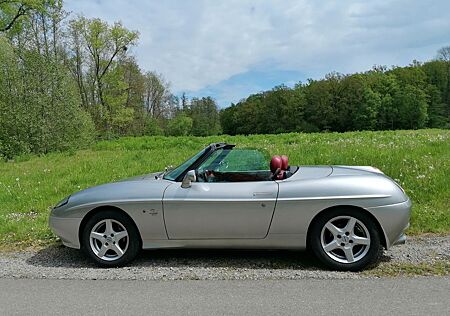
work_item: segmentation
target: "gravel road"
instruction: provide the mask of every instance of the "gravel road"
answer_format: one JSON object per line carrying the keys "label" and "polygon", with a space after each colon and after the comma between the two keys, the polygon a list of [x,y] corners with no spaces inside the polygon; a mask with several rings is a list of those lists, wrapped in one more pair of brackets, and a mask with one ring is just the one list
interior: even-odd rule
{"label": "gravel road", "polygon": [[[143,251],[136,261],[125,268],[103,269],[93,266],[80,251],[55,245],[35,251],[0,254],[0,278],[67,279],[86,279],[95,280],[99,279],[142,280],[254,280],[270,279],[274,280],[311,278],[318,279],[350,279],[373,278],[370,274],[326,271],[319,264],[309,253],[294,251],[260,251],[238,250],[159,250]],[[393,247],[390,251],[385,252],[377,269],[381,269],[385,266],[405,263],[414,264],[442,262],[450,264],[450,235],[446,236],[427,236],[410,238],[407,244]]]}

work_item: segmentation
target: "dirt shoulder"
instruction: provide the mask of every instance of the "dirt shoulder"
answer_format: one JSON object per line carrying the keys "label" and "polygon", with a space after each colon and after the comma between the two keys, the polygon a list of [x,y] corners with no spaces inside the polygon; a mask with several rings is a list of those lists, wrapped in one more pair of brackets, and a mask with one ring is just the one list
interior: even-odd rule
{"label": "dirt shoulder", "polygon": [[39,249],[17,252],[0,253],[0,278],[40,278],[63,279],[94,279],[187,280],[198,279],[202,280],[285,279],[302,279],[306,278],[327,279],[349,279],[406,276],[441,275],[450,275],[450,235],[442,236],[430,236],[410,237],[405,245],[396,246],[385,252],[379,264],[374,268],[358,273],[326,271],[312,255],[306,252],[290,251],[211,250],[159,250],[143,251],[136,261],[124,268],[102,269],[93,266],[80,251],[64,247],[60,245],[54,245]]}

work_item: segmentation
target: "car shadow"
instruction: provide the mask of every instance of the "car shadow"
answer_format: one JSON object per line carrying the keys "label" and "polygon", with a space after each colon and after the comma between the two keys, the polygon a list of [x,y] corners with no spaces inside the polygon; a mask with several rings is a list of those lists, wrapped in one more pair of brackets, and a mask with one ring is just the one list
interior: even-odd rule
{"label": "car shadow", "polygon": [[383,253],[380,257],[378,261],[378,264],[382,263],[386,263],[391,261],[392,259],[392,257],[388,255],[384,252]]}
{"label": "car shadow", "polygon": [[[287,269],[312,270],[323,269],[323,267],[310,252],[304,251],[280,250],[234,250],[228,249],[224,250],[220,249],[160,249],[156,250],[143,250],[134,261],[127,265],[130,267],[141,267],[156,268],[160,267],[189,268],[199,267],[208,268],[232,268],[255,269]],[[61,245],[51,245],[38,251],[26,259],[27,264],[44,267],[93,268],[98,268],[84,254],[82,251],[65,247]]]}
{"label": "car shadow", "polygon": [[[253,269],[279,269],[302,270],[320,270],[327,269],[308,251],[278,250],[208,249],[158,249],[156,250],[143,250],[134,261],[126,265],[129,267],[140,268],[156,268],[160,267],[169,268],[193,268],[197,267],[210,268],[230,268]],[[56,245],[51,245],[38,251],[26,259],[27,264],[44,267],[91,268],[99,268],[88,259],[82,251],[65,247],[60,244]],[[391,261],[392,258],[384,253],[380,258],[377,264],[370,268],[375,268],[378,264]]]}

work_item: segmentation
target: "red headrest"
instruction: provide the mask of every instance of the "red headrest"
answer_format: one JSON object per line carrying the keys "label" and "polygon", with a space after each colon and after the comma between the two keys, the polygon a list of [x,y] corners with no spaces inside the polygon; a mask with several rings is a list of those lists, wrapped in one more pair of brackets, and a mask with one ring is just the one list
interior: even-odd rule
{"label": "red headrest", "polygon": [[282,163],[281,169],[283,170],[287,170],[288,168],[288,157],[286,155],[282,155],[281,157]]}
{"label": "red headrest", "polygon": [[282,159],[281,157],[276,155],[277,156],[273,156],[270,162],[270,169],[272,173],[275,173],[277,169],[282,168]]}

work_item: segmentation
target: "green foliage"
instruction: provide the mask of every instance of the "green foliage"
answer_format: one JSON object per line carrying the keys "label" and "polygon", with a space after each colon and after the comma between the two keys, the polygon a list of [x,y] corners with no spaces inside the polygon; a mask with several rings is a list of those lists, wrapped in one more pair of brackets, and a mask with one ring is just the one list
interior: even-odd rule
{"label": "green foliage", "polygon": [[344,133],[294,133],[277,135],[226,136],[194,137],[190,136],[176,137],[149,136],[145,137],[128,137],[110,141],[101,141],[89,149],[68,153],[52,153],[38,157],[26,156],[13,162],[0,162],[0,244],[5,246],[23,242],[25,246],[36,245],[41,239],[45,242],[54,240],[49,230],[47,221],[50,207],[69,194],[88,187],[133,176],[163,170],[166,165],[178,165],[207,145],[213,142],[222,141],[236,144],[241,148],[258,148],[271,154],[288,154],[291,165],[315,165],[319,164],[350,165],[369,165],[377,167],[401,184],[413,202],[412,225],[408,233],[435,232],[450,232],[450,185],[448,178],[450,171],[450,130],[420,130],[414,131],[352,132]]}
{"label": "green foliage", "polygon": [[427,97],[424,91],[414,86],[408,84],[401,90],[397,96],[396,100],[398,105],[399,113],[399,125],[401,128],[414,129],[423,128],[427,119],[427,108],[428,106],[427,101]]}
{"label": "green foliage", "polygon": [[96,124],[98,130],[103,132],[123,134],[134,119],[134,109],[126,102],[130,99],[129,83],[124,76],[128,65],[126,62],[120,63],[118,59],[125,59],[128,46],[134,46],[138,38],[138,32],[126,29],[121,23],[117,22],[111,25],[97,18],[91,19],[80,17],[70,23],[70,33],[72,37],[72,51],[73,56],[70,60],[72,69],[78,84],[82,105],[86,110],[90,112]]}
{"label": "green foliage", "polygon": [[193,124],[193,120],[189,117],[183,112],[178,113],[176,117],[168,122],[166,129],[166,134],[170,136],[185,136],[189,135],[192,129]]}
{"label": "green foliage", "polygon": [[218,110],[217,105],[214,100],[210,97],[206,97],[199,99],[195,98],[191,100],[189,115],[192,119],[192,135],[197,136],[202,136],[215,135],[220,133],[220,124]]}
{"label": "green foliage", "polygon": [[163,129],[159,126],[159,121],[149,116],[145,120],[145,127],[144,134],[150,136],[164,135]]}
{"label": "green foliage", "polygon": [[380,93],[373,91],[369,86],[365,86],[360,96],[361,96],[360,106],[356,108],[353,114],[353,122],[355,130],[375,130],[377,126],[377,115],[382,105],[382,97]]}
{"label": "green foliage", "polygon": [[416,62],[406,67],[395,67],[390,70],[380,67],[361,74],[346,75],[331,73],[322,80],[310,80],[305,84],[299,84],[292,88],[281,86],[265,92],[250,96],[246,99],[221,111],[220,118],[224,133],[232,135],[240,134],[326,131],[336,131],[340,132],[358,130],[416,129],[428,127],[448,127],[450,120],[450,108],[449,85],[450,61],[440,60],[421,64]]}
{"label": "green foliage", "polygon": [[222,129],[225,134],[232,134],[275,133],[295,131],[300,129],[305,123],[303,118],[306,104],[306,97],[302,86],[298,85],[294,89],[290,89],[285,86],[279,86],[270,91],[248,97],[246,101],[229,107],[220,112],[220,120]]}
{"label": "green foliage", "polygon": [[3,66],[0,70],[0,155],[9,158],[22,153],[47,153],[54,150],[59,151],[71,148],[78,148],[89,145],[93,139],[93,126],[89,116],[79,108],[79,101],[76,89],[66,69],[57,63],[47,59],[43,56],[32,51],[25,51],[20,59],[15,53],[13,49],[4,38],[0,38],[0,62]]}
{"label": "green foliage", "polygon": [[46,9],[50,6],[54,6],[59,5],[61,1],[55,0],[2,0],[0,3],[0,31],[4,32],[14,28],[19,30],[19,27],[22,23],[25,18],[31,13],[37,13],[46,14]]}

